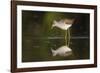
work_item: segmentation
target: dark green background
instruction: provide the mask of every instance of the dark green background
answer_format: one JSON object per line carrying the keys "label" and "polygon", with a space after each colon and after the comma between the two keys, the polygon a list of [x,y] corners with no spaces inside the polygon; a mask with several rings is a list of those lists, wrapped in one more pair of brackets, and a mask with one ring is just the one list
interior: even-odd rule
{"label": "dark green background", "polygon": [[[42,61],[46,61],[63,60],[68,60],[85,59],[89,59],[89,28],[89,14],[77,13],[72,13],[56,12],[51,12],[35,11],[27,11],[23,10],[22,13],[22,62],[29,62]],[[73,51],[73,55],[72,55],[68,57],[63,57],[57,56],[53,57],[51,52],[51,48],[54,49],[56,49],[61,46],[65,44],[64,35],[65,35],[65,31],[55,27],[52,30],[51,27],[52,25],[54,20],[60,21],[59,20],[65,19],[66,18],[70,18],[70,19],[74,18],[75,20],[71,28],[70,27],[71,39],[70,46],[69,46]]]}

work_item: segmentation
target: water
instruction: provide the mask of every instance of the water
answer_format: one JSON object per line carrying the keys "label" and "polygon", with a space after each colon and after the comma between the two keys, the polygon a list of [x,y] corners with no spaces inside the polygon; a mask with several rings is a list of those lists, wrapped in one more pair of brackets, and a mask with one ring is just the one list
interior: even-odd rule
{"label": "water", "polygon": [[[59,37],[59,40],[56,36],[56,39],[52,37],[47,37],[50,39],[42,39],[44,38],[40,39],[33,39],[31,43],[33,44],[30,44],[24,45],[27,46],[27,45],[29,46],[27,47],[24,48],[23,55],[23,62],[27,62],[40,61],[47,61],[62,60],[74,60],[85,59],[89,59],[89,41],[88,40],[90,39],[87,38],[83,38],[85,39],[81,38],[83,39],[78,38],[80,39],[74,39],[76,38],[71,39],[70,46],[69,46],[72,50],[73,51],[73,55],[72,55],[68,57],[62,57],[58,56],[54,57],[52,55],[51,48],[56,49],[63,45],[64,45],[64,39],[60,39],[64,37]],[[44,42],[40,41],[42,40],[46,40]],[[29,45],[31,46],[30,48]]]}

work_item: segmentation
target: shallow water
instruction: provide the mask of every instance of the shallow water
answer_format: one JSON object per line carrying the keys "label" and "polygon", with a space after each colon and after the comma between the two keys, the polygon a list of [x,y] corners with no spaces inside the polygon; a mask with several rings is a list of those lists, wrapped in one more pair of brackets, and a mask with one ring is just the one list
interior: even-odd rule
{"label": "shallow water", "polygon": [[[45,39],[42,39],[43,40],[47,40],[43,42],[42,43],[41,39],[34,39],[33,40],[31,43],[33,44],[31,44],[24,45],[27,46],[28,45],[28,46],[29,47],[25,47],[23,53],[23,62],[26,61],[24,62],[28,61],[26,62],[30,61],[28,62],[33,61],[46,61],[61,60],[74,60],[79,59],[77,60],[82,59],[89,59],[89,43],[88,39],[71,39],[70,46],[69,46],[72,50],[73,51],[73,55],[72,55],[68,57],[63,57],[57,56],[53,57],[51,52],[51,48],[54,49],[56,49],[60,47],[64,44],[64,40],[62,39],[47,39],[49,40]],[[32,46],[30,48],[29,45]]]}

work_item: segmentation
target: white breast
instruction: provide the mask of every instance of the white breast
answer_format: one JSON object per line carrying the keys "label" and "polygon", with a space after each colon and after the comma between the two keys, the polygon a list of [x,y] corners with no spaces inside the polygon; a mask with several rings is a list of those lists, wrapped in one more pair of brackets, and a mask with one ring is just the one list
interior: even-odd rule
{"label": "white breast", "polygon": [[[60,56],[68,56],[70,54],[67,54],[71,52],[73,51],[67,46],[63,46],[55,50],[52,50],[53,56],[59,55]],[[68,52],[68,53],[67,53],[67,52]]]}
{"label": "white breast", "polygon": [[72,24],[65,24],[64,22],[60,21],[56,22],[58,21],[54,21],[54,24],[51,26],[56,27],[57,27],[63,30],[66,30],[72,26]]}
{"label": "white breast", "polygon": [[56,52],[61,53],[63,53],[71,51],[71,49],[66,46],[63,46],[59,48],[56,50]]}

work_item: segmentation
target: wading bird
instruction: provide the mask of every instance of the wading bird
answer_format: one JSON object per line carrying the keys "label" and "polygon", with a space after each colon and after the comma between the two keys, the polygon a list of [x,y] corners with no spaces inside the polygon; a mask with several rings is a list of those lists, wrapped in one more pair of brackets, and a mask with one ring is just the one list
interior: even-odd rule
{"label": "wading bird", "polygon": [[65,19],[58,21],[54,20],[52,27],[52,28],[56,27],[62,29],[62,30],[66,30],[72,26],[74,19]]}

